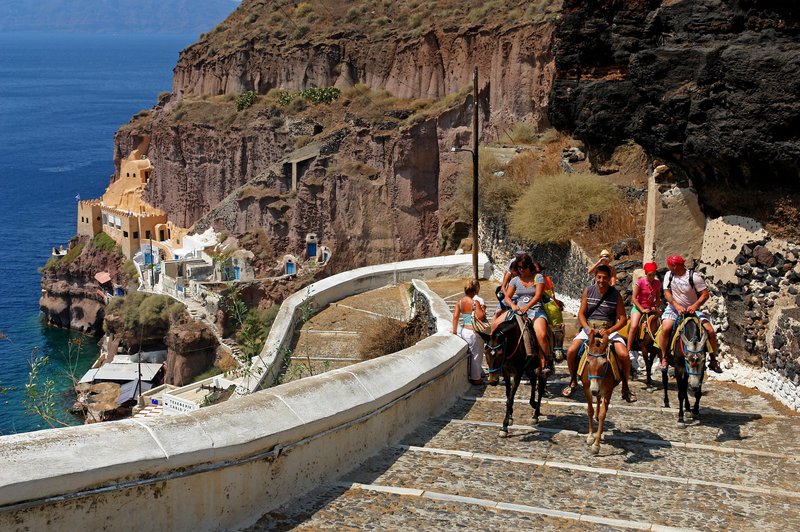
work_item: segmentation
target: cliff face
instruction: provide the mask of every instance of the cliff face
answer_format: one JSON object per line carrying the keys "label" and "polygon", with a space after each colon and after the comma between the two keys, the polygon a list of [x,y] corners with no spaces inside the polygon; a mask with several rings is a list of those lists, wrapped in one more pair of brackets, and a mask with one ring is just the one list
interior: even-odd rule
{"label": "cliff face", "polygon": [[639,0],[626,2],[565,0],[556,33],[556,76],[549,108],[553,123],[585,141],[599,164],[615,147],[630,137],[654,156],[685,172],[696,184],[738,185],[747,187],[784,186],[800,188],[800,9],[794,2],[743,0]]}
{"label": "cliff face", "polygon": [[80,242],[81,252],[73,258],[69,256],[49,263],[42,271],[42,295],[38,304],[47,322],[58,327],[69,328],[90,334],[102,334],[102,326],[105,309],[105,297],[98,282],[94,278],[94,274],[105,271],[109,273],[114,284],[125,286],[128,278],[122,271],[123,256],[119,253],[96,248],[89,242]]}
{"label": "cliff face", "polygon": [[527,117],[537,124],[542,120],[547,103],[548,81],[552,73],[552,56],[549,46],[535,46],[548,40],[553,28],[544,25],[535,27],[511,27],[496,32],[481,28],[463,33],[454,28],[434,29],[413,41],[373,42],[365,35],[345,35],[322,42],[306,42],[286,50],[268,45],[260,49],[252,40],[228,56],[204,57],[207,49],[202,41],[183,51],[174,72],[173,92],[203,94],[239,93],[250,90],[265,93],[274,88],[301,89],[311,86],[330,86],[345,87],[362,83],[374,89],[384,89],[401,98],[441,98],[472,83],[473,65],[482,72],[481,86],[491,86],[490,106],[498,117]]}
{"label": "cliff face", "polygon": [[[546,2],[532,11],[526,2],[509,2],[497,13],[484,10],[482,2],[438,2],[432,16],[406,32],[404,2],[385,6],[387,16],[380,29],[361,20],[351,21],[347,3],[333,3],[330,10],[312,15],[333,18],[333,24],[316,23],[306,36],[289,35],[273,24],[254,31],[260,21],[285,14],[271,5],[248,1],[215,30],[183,52],[175,70],[173,93],[144,116],[139,116],[116,134],[116,162],[145,139],[149,140],[148,156],[155,168],[144,195],[149,203],[167,212],[171,221],[201,230],[209,226],[238,233],[262,227],[279,253],[300,253],[307,233],[316,232],[333,253],[332,269],[436,254],[447,237],[439,238],[441,193],[458,173],[465,154],[450,154],[451,146],[468,144],[471,100],[464,89],[472,82],[473,66],[479,66],[484,138],[495,138],[521,121],[544,126],[554,64],[552,54],[553,26],[547,22],[548,10],[558,8],[558,2]],[[304,111],[279,105],[270,89],[290,90],[334,85],[356,93],[345,98],[347,109]],[[326,146],[303,173],[296,191],[292,191],[286,171],[275,164],[308,141]],[[252,108],[236,113],[234,101],[240,91],[258,91],[261,100]],[[405,101],[366,111],[372,100]],[[429,107],[438,100],[449,101],[435,110]]]}

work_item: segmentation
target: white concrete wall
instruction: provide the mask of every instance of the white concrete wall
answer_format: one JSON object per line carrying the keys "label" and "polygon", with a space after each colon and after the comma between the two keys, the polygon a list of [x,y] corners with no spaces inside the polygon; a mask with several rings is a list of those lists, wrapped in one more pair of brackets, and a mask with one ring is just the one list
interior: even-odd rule
{"label": "white concrete wall", "polygon": [[[241,384],[237,389],[238,397],[272,385],[278,377],[289,349],[295,327],[301,325],[302,307],[307,300],[311,310],[316,310],[345,297],[389,285],[409,281],[413,278],[426,279],[441,277],[468,278],[472,277],[472,255],[451,255],[364,267],[334,275],[313,284],[284,300],[273,324],[269,335],[259,356],[253,358],[251,367],[240,380]],[[491,277],[493,267],[484,253],[479,255],[479,274],[483,280]]]}
{"label": "white concrete wall", "polygon": [[446,410],[466,388],[466,344],[450,332],[450,314],[445,303],[420,282],[414,283],[429,299],[439,328],[436,334],[401,352],[283,385],[187,414],[150,419],[128,420],[0,437],[0,530],[160,529],[177,531],[233,529],[252,524],[263,514],[354,467],[385,446],[401,438],[421,422]]}

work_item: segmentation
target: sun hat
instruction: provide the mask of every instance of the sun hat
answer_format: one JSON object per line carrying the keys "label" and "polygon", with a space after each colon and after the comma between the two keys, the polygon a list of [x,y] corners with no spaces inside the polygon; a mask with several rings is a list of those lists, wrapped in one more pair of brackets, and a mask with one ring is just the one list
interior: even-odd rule
{"label": "sun hat", "polygon": [[604,249],[603,249],[600,254],[601,257],[610,257],[610,253],[608,250]]}
{"label": "sun hat", "polygon": [[684,260],[681,256],[677,255],[672,255],[674,256],[670,256],[667,260],[667,265],[671,267],[673,267],[677,265],[683,265],[685,264]]}
{"label": "sun hat", "polygon": [[644,264],[644,270],[646,274],[649,273],[657,271],[657,264],[654,262],[649,262]]}

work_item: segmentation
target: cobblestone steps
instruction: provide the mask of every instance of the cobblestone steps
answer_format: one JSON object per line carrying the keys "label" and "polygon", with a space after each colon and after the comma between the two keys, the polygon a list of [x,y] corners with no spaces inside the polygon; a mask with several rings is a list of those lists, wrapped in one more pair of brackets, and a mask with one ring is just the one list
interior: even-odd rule
{"label": "cobblestone steps", "polygon": [[[331,528],[404,528],[449,529],[459,527],[510,529],[685,529],[795,529],[800,519],[800,493],[795,489],[800,471],[800,418],[761,394],[731,384],[712,381],[706,384],[707,395],[702,398],[700,420],[680,429],[677,424],[677,410],[662,408],[662,393],[647,394],[636,381],[633,385],[641,400],[631,406],[620,401],[618,389],[606,422],[605,438],[599,456],[591,455],[585,442],[586,426],[585,404],[579,390],[571,400],[556,396],[543,403],[541,424],[531,426],[530,386],[521,386],[509,438],[497,437],[505,409],[503,387],[474,387],[469,395],[461,397],[445,417],[434,419],[341,479],[278,511],[266,515],[253,530],[293,527],[304,529]],[[673,404],[677,401],[674,390],[669,395]]]}

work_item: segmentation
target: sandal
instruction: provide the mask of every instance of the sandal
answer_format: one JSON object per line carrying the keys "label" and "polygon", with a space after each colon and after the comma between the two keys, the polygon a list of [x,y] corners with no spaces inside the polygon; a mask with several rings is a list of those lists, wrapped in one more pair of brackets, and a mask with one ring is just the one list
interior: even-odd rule
{"label": "sandal", "polygon": [[571,384],[567,386],[562,390],[562,396],[567,398],[571,397],[577,387],[577,384],[573,385]]}
{"label": "sandal", "polygon": [[638,401],[638,399],[634,393],[632,391],[628,390],[629,391],[623,392],[622,397],[627,403],[633,403]]}

